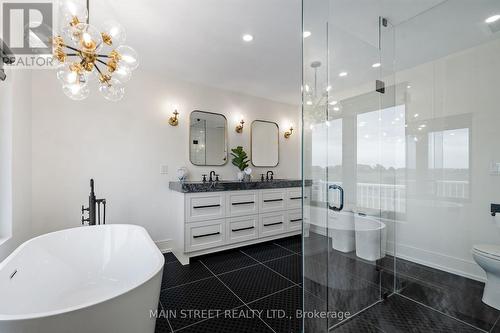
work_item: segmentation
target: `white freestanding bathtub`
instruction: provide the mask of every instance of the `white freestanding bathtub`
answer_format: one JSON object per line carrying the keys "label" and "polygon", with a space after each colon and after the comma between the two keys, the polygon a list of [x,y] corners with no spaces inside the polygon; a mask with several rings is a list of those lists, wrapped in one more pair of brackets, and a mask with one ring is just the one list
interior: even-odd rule
{"label": "white freestanding bathtub", "polygon": [[355,238],[355,232],[354,213],[350,212],[334,212],[328,211],[329,236],[332,240],[332,245],[333,249],[346,253],[354,251],[356,247]]}
{"label": "white freestanding bathtub", "polygon": [[356,255],[361,258],[366,260],[373,261],[383,258],[386,253],[386,243],[387,235],[386,225],[377,218],[359,215],[355,215],[355,228],[356,250]]}
{"label": "white freestanding bathtub", "polygon": [[0,332],[7,333],[154,333],[155,319],[150,317],[150,310],[157,310],[163,268],[164,258],[144,228],[131,225],[100,225],[102,226],[82,227],[46,234],[25,242],[0,264]]}

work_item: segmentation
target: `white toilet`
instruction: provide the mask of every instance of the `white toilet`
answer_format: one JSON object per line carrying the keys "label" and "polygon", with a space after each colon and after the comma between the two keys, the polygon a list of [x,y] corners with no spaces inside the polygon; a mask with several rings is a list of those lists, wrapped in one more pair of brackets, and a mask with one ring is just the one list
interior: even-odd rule
{"label": "white toilet", "polygon": [[500,310],[500,245],[474,245],[472,253],[475,261],[486,273],[487,279],[483,295],[482,301],[488,305]]}

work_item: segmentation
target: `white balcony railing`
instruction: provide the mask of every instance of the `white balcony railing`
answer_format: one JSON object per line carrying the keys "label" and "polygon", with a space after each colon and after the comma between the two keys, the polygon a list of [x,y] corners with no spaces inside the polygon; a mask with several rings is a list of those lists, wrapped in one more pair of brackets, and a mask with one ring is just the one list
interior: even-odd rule
{"label": "white balcony railing", "polygon": [[[366,183],[356,183],[356,208],[362,208],[373,209],[403,213],[406,211],[406,201],[407,189],[405,185]],[[469,196],[469,181],[434,181],[430,190],[438,197],[452,199],[467,199]],[[342,182],[336,182],[314,181],[312,187],[312,201],[327,202],[327,190],[329,185],[336,184],[342,186]]]}

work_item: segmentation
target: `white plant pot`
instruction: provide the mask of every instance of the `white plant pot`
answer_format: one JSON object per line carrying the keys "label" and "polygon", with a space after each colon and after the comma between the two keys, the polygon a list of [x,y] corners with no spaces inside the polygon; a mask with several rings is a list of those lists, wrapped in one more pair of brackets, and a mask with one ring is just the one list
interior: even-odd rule
{"label": "white plant pot", "polygon": [[244,172],[240,171],[237,173],[237,178],[239,181],[243,181],[245,174]]}

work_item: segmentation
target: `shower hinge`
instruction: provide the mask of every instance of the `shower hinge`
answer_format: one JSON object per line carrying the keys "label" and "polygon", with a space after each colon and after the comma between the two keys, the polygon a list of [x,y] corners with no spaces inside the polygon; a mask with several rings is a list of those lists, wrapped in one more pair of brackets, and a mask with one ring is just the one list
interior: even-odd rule
{"label": "shower hinge", "polygon": [[385,82],[384,82],[380,80],[376,80],[376,91],[382,94],[385,94]]}

